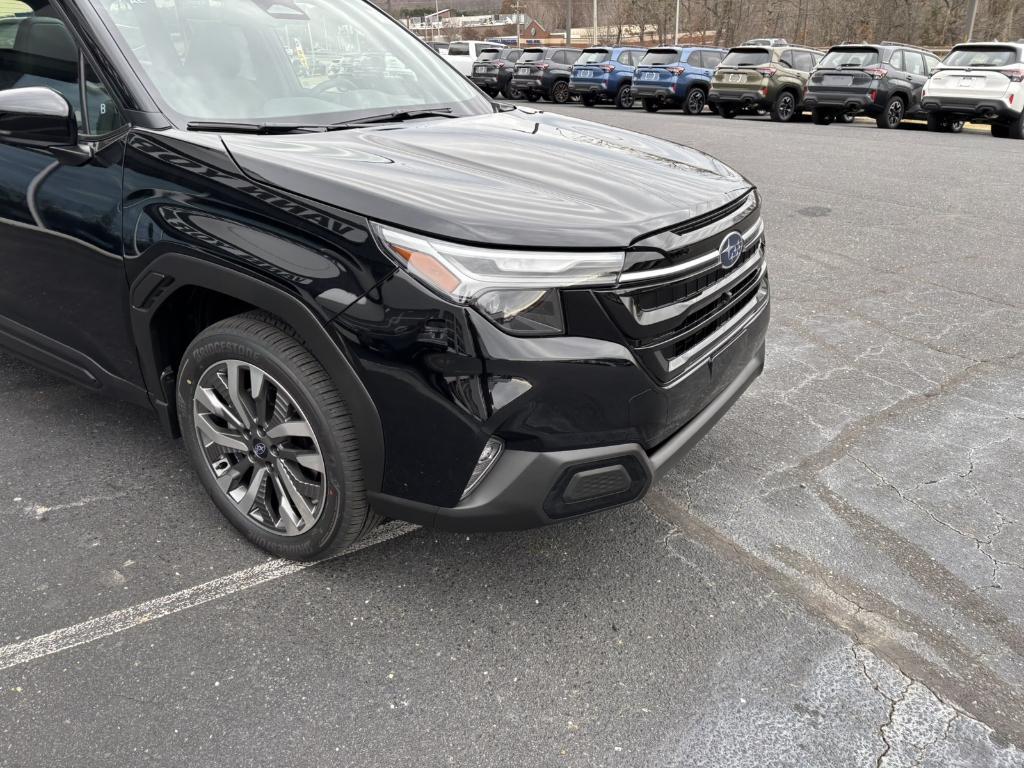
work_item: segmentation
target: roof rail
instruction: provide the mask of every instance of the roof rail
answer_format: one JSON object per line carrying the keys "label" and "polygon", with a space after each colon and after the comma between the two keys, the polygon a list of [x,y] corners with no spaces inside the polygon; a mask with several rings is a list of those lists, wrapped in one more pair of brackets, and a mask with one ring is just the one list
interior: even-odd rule
{"label": "roof rail", "polygon": [[921,51],[931,52],[927,49],[919,46],[898,42],[892,41],[883,41],[878,44],[886,46],[895,46],[908,48]]}

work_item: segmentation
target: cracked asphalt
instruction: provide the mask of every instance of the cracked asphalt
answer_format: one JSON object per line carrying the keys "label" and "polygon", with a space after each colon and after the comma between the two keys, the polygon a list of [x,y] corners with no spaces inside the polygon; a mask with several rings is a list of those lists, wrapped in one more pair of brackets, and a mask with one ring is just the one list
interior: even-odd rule
{"label": "cracked asphalt", "polygon": [[[1019,179],[1006,170],[1024,163],[1024,145],[972,133],[955,136],[854,124],[823,127],[567,106],[556,109],[696,146],[733,165],[760,186],[765,200],[774,302],[767,371],[723,421],[642,503],[536,532],[466,536],[416,529],[328,563],[245,584],[157,619],[147,603],[267,563],[224,523],[194,483],[180,446],[162,437],[150,413],[101,399],[0,354],[0,518],[4,529],[0,576],[0,766],[212,765],[373,766],[1024,766],[1024,333]],[[4,664],[11,647],[43,635],[142,604],[137,621],[80,645]]]}

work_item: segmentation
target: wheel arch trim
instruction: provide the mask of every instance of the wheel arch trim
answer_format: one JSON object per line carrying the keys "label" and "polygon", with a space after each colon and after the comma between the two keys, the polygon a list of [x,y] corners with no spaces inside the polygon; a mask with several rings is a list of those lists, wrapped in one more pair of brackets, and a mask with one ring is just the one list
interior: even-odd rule
{"label": "wheel arch trim", "polygon": [[155,258],[130,286],[132,327],[144,380],[152,403],[167,433],[174,437],[179,436],[173,378],[168,380],[160,363],[154,322],[158,309],[181,289],[192,287],[213,291],[274,314],[295,330],[312,353],[323,366],[349,405],[350,416],[355,427],[367,490],[378,490],[382,484],[385,456],[382,424],[375,404],[344,350],[310,308],[296,296],[266,281],[214,263],[180,253],[167,253]]}

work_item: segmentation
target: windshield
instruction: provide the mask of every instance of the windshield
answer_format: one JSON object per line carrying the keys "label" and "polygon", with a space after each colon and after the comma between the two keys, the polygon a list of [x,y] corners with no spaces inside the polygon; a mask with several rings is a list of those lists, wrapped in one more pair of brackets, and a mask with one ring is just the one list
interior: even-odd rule
{"label": "windshield", "polygon": [[596,64],[605,62],[609,60],[611,55],[608,50],[600,49],[595,50],[584,50],[575,63],[579,65]]}
{"label": "windshield", "polygon": [[863,49],[838,49],[830,51],[819,64],[819,68],[864,67],[880,63],[880,57],[878,51],[874,49],[861,48]]}
{"label": "windshield", "polygon": [[1010,65],[1017,62],[1017,51],[1010,47],[992,47],[977,47],[957,49],[951,52],[943,62],[943,66],[958,67],[1001,67]]}
{"label": "windshield", "polygon": [[762,49],[741,50],[737,49],[729,52],[727,56],[722,60],[721,66],[726,67],[753,67],[771,63],[771,55],[770,51]]}
{"label": "windshield", "polygon": [[466,80],[409,33],[369,3],[355,0],[99,0],[99,4],[134,69],[143,73],[170,110],[189,121],[243,122],[268,121],[322,125],[404,110],[461,106],[466,114],[492,111],[487,103]]}
{"label": "windshield", "polygon": [[652,49],[647,52],[641,60],[638,66],[662,66],[679,62],[680,52],[672,49]]}

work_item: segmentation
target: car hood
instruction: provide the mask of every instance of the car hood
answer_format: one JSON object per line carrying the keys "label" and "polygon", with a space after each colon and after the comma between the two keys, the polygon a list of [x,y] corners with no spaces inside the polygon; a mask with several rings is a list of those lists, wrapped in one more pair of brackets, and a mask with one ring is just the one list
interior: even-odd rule
{"label": "car hood", "polygon": [[502,245],[584,248],[624,247],[644,235],[712,210],[751,188],[741,175],[704,153],[663,140],[586,121],[530,110],[519,109],[490,115],[452,119],[430,119],[326,133],[273,136],[223,135],[223,141],[240,168],[250,177],[383,223],[459,241]]}

